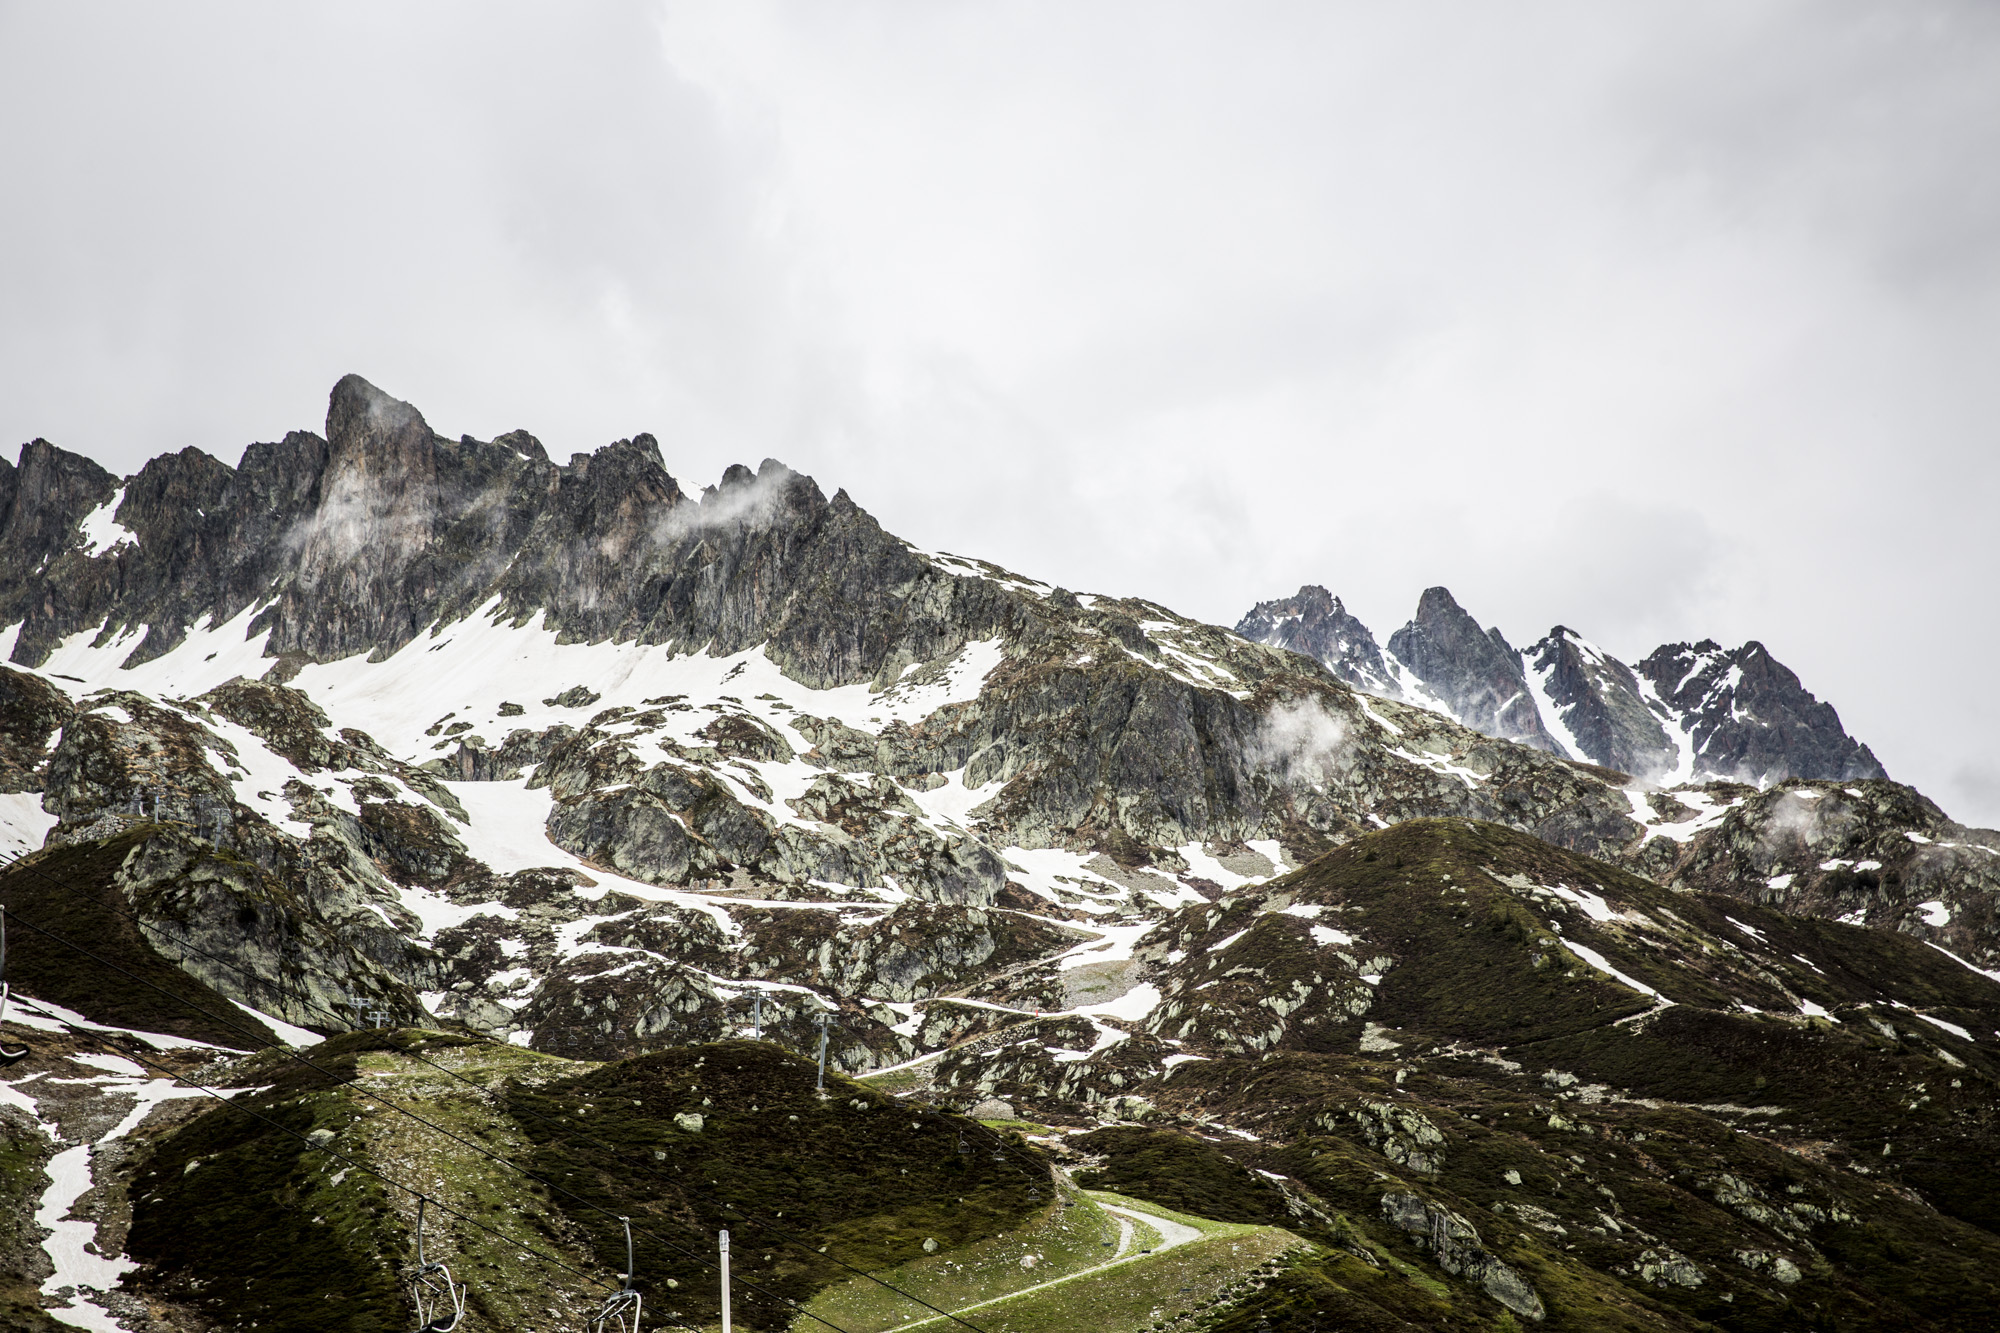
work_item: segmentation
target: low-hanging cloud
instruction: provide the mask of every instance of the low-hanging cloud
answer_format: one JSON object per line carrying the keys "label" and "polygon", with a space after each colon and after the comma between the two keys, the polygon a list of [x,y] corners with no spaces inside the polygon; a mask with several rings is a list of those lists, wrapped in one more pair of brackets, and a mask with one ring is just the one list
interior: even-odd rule
{"label": "low-hanging cloud", "polygon": [[723,486],[706,488],[698,501],[684,501],[669,508],[654,524],[655,541],[664,546],[706,532],[757,530],[767,528],[779,517],[796,474],[782,465],[767,461],[761,471],[750,480],[725,479]]}
{"label": "low-hanging cloud", "polygon": [[1262,719],[1247,751],[1252,766],[1268,773],[1284,785],[1323,786],[1347,766],[1348,728],[1344,720],[1327,712],[1320,700],[1309,698],[1278,703]]}

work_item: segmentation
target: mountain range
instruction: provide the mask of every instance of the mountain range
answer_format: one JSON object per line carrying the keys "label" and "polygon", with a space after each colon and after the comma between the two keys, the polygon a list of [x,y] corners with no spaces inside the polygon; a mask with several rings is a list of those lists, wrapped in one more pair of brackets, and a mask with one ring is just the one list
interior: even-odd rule
{"label": "mountain range", "polygon": [[1290,598],[1258,603],[1235,627],[1243,637],[1311,656],[1356,689],[1429,707],[1481,732],[1668,785],[1699,780],[1727,780],[1765,786],[1791,778],[1840,780],[1888,777],[1870,749],[1847,735],[1833,706],[1820,701],[1758,641],[1728,650],[1711,640],[1663,645],[1633,666],[1620,661],[1572,629],[1559,625],[1523,650],[1514,648],[1497,627],[1482,628],[1442,586],[1424,591],[1413,619],[1391,636],[1385,653],[1369,630],[1323,587],[1308,585]]}
{"label": "mountain range", "polygon": [[646,434],[556,463],[530,433],[448,439],[409,405],[350,375],[333,387],[323,429],[248,447],[235,467],[190,448],[122,477],[40,439],[0,469],[0,879],[10,929],[8,1037],[33,1049],[1,1082],[0,1308],[20,1328],[375,1330],[415,1316],[415,1232],[469,1284],[468,1329],[574,1324],[636,1270],[651,1324],[718,1327],[714,1234],[736,1235],[745,1328],[1213,1329],[1994,1328],[2000,1294],[2000,833],[1965,827],[1899,782],[1762,646],[1668,645],[1629,667],[1564,627],[1519,651],[1434,587],[1385,648],[1323,588],[1257,606],[1231,633],[1142,598],[1073,591],[894,537],[851,498],[771,460],[685,491]]}

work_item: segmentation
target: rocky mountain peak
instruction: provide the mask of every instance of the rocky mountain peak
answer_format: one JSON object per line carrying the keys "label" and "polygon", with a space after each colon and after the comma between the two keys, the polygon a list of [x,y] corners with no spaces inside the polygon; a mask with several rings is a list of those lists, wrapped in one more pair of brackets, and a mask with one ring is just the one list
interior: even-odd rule
{"label": "rocky mountain peak", "polygon": [[1887,776],[1871,750],[1846,734],[1836,710],[1806,689],[1796,674],[1779,662],[1755,639],[1731,651],[1708,639],[1659,647],[1635,668],[1660,703],[1685,717],[1685,736],[1701,770],[1766,784],[1790,778],[1865,779]]}
{"label": "rocky mountain peak", "polygon": [[1235,632],[1248,640],[1280,647],[1317,659],[1347,684],[1372,693],[1395,695],[1394,678],[1370,629],[1348,612],[1342,601],[1320,585],[1305,585],[1291,598],[1259,603],[1235,625]]}
{"label": "rocky mountain peak", "polygon": [[1483,628],[1443,586],[1424,590],[1413,618],[1379,651],[1369,630],[1323,587],[1308,585],[1292,598],[1258,604],[1236,626],[1243,637],[1312,656],[1354,688],[1435,709],[1490,735],[1515,740],[1650,781],[1673,783],[1714,777],[1769,785],[1790,778],[1838,780],[1885,777],[1872,751],[1846,734],[1834,709],[1816,699],[1758,640],[1730,650],[1711,639],[1663,646],[1633,668],[1567,625],[1558,625],[1525,650],[1516,650],[1498,627]]}
{"label": "rocky mountain peak", "polygon": [[1521,658],[1497,628],[1486,630],[1457,603],[1447,588],[1440,586],[1424,590],[1414,618],[1389,639],[1389,651],[1434,693],[1458,719],[1480,731],[1547,750],[1560,751],[1543,724],[1525,679]]}
{"label": "rocky mountain peak", "polygon": [[429,441],[431,433],[420,412],[412,405],[388,394],[360,376],[350,373],[338,381],[330,393],[326,420],[327,436],[338,451],[354,443],[378,439],[399,440],[415,443]]}
{"label": "rocky mountain peak", "polygon": [[1631,669],[1572,629],[1559,625],[1525,652],[1526,676],[1548,729],[1572,756],[1652,781],[1677,772],[1680,752],[1659,716],[1653,713],[1642,696],[1640,684]]}

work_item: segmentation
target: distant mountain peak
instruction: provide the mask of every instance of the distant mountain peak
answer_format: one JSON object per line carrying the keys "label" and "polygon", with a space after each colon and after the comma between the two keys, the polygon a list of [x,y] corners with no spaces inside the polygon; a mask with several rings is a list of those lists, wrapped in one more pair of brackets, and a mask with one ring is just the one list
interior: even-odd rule
{"label": "distant mountain peak", "polygon": [[1370,630],[1346,610],[1342,601],[1320,585],[1303,585],[1293,597],[1259,604],[1235,625],[1235,632],[1247,639],[1288,649],[1319,661],[1346,683],[1370,693],[1394,695],[1400,693],[1394,676]]}
{"label": "distant mountain peak", "polygon": [[1446,705],[1455,718],[1485,733],[1552,751],[1560,750],[1545,728],[1527,683],[1519,654],[1496,628],[1486,629],[1461,607],[1446,588],[1437,585],[1422,593],[1415,618],[1389,638],[1389,652]]}
{"label": "distant mountain peak", "polygon": [[1422,591],[1414,617],[1380,649],[1370,631],[1326,588],[1308,584],[1291,598],[1257,604],[1235,627],[1243,637],[1313,656],[1354,688],[1432,708],[1487,734],[1514,740],[1651,781],[1674,783],[1714,777],[1768,785],[1792,778],[1842,780],[1886,777],[1871,750],[1846,734],[1835,709],[1819,700],[1756,639],[1730,650],[1713,639],[1661,646],[1635,667],[1621,661],[1572,627],[1557,624],[1541,639],[1517,651],[1498,627],[1482,627],[1442,584]]}

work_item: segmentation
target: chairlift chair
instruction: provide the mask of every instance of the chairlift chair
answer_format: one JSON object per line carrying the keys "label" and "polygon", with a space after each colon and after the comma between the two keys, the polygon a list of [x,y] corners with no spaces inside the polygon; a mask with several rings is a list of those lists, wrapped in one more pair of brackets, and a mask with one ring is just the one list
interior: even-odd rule
{"label": "chairlift chair", "polygon": [[634,1252],[629,1217],[621,1217],[627,1248],[627,1261],[621,1289],[610,1294],[599,1309],[587,1319],[586,1333],[607,1333],[615,1329],[619,1333],[638,1333],[642,1304],[641,1294],[631,1286],[635,1270]]}
{"label": "chairlift chair", "polygon": [[[455,1283],[448,1267],[444,1263],[426,1261],[423,1241],[425,1212],[428,1199],[419,1195],[417,1235],[418,1263],[410,1278],[412,1295],[418,1314],[418,1333],[451,1333],[462,1319],[469,1285]],[[443,1314],[448,1303],[450,1307],[449,1319]]]}
{"label": "chairlift chair", "polygon": [[[9,993],[9,986],[5,979],[6,950],[5,931],[5,908],[0,906],[0,1024],[4,1024]],[[11,1065],[25,1059],[32,1051],[28,1046],[10,1047],[0,1041],[0,1066]]]}

